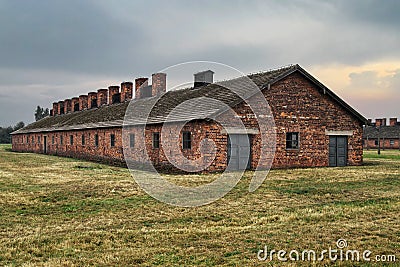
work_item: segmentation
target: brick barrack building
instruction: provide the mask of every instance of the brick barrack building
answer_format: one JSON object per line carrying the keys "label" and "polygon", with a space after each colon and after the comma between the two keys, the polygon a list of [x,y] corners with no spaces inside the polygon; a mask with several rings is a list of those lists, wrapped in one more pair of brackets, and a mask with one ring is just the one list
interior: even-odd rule
{"label": "brick barrack building", "polygon": [[368,125],[364,127],[363,136],[364,149],[376,149],[379,147],[382,149],[400,149],[400,123],[397,118],[389,118],[389,125],[386,118],[382,118],[380,119],[376,119],[374,123],[370,118]]}
{"label": "brick barrack building", "polygon": [[[263,167],[264,162],[258,162],[261,148],[259,127],[256,119],[248,105],[233,92],[213,82],[213,71],[207,71],[195,74],[194,87],[185,89],[166,91],[166,74],[156,72],[152,77],[152,85],[148,84],[148,78],[137,78],[134,84],[126,81],[119,86],[114,86],[62,101],[54,103],[50,116],[29,125],[13,133],[12,144],[12,151],[42,153],[112,163],[124,163],[123,139],[123,121],[128,104],[134,108],[137,119],[130,129],[128,134],[129,142],[128,153],[139,162],[146,149],[139,145],[140,138],[144,138],[144,142],[152,162],[160,169],[167,169],[171,167],[160,141],[161,126],[173,129],[180,118],[190,121],[184,127],[178,136],[170,136],[171,140],[163,140],[177,145],[187,159],[207,157],[207,153],[202,155],[199,150],[201,140],[207,138],[215,141],[216,155],[205,171],[220,171],[225,170],[229,161],[235,161],[232,165],[238,168],[254,169],[258,163]],[[276,143],[276,151],[272,168],[362,165],[362,145],[363,125],[367,124],[366,119],[306,71],[297,64],[278,69],[246,76],[259,87],[270,106],[275,121]],[[224,115],[224,109],[213,106],[201,105],[197,108],[183,110],[178,117],[168,118],[170,111],[185,101],[201,97],[208,97],[221,101],[233,109],[246,127],[245,131],[232,128],[227,132],[215,119]],[[149,118],[142,118],[141,110],[153,106]],[[250,147],[242,148],[243,138],[249,140]],[[139,124],[145,124],[145,132],[140,132]]]}

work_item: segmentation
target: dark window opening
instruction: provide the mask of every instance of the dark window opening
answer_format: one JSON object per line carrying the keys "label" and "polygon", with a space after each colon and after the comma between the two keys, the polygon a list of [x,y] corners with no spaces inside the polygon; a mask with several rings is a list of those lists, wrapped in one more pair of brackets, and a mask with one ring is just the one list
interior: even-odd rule
{"label": "dark window opening", "polygon": [[42,143],[41,142],[41,137],[39,135],[37,139],[38,139],[38,144]]}
{"label": "dark window opening", "polygon": [[390,140],[390,145],[393,146],[394,144],[394,140]]}
{"label": "dark window opening", "polygon": [[121,101],[121,94],[119,93],[115,94],[112,96],[112,104],[120,103]]}
{"label": "dark window opening", "polygon": [[75,103],[74,106],[74,112],[77,111],[79,111],[79,103]]}
{"label": "dark window opening", "polygon": [[115,134],[111,134],[110,137],[110,143],[111,147],[114,147],[115,145]]}
{"label": "dark window opening", "polygon": [[183,137],[182,141],[183,149],[191,149],[191,132],[187,131],[183,132]]}
{"label": "dark window opening", "polygon": [[85,144],[85,138],[84,134],[82,134],[81,139],[82,146],[86,145]]}
{"label": "dark window opening", "polygon": [[289,132],[287,133],[286,134],[286,149],[298,149],[299,147],[299,133],[297,132]]}
{"label": "dark window opening", "polygon": [[63,135],[60,135],[60,144],[63,145]]}
{"label": "dark window opening", "polygon": [[375,140],[375,146],[378,146],[379,142],[378,144],[378,140]]}
{"label": "dark window opening", "polygon": [[73,135],[70,135],[70,145],[73,145]]}
{"label": "dark window opening", "polygon": [[135,144],[135,135],[134,134],[130,134],[129,137],[130,147],[133,148]]}
{"label": "dark window opening", "polygon": [[95,146],[98,147],[99,145],[99,137],[97,133],[95,136]]}
{"label": "dark window opening", "polygon": [[160,133],[158,132],[154,132],[153,135],[153,148],[158,149],[160,146]]}
{"label": "dark window opening", "polygon": [[55,142],[55,138],[56,137],[52,136],[52,143],[54,146]]}
{"label": "dark window opening", "polygon": [[91,108],[97,108],[97,99],[92,99],[91,102]]}

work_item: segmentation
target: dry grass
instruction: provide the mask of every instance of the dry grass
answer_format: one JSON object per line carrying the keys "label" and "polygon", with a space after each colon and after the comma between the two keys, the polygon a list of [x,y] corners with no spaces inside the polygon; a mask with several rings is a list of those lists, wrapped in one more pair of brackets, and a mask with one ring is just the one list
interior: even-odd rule
{"label": "dry grass", "polygon": [[[280,261],[258,262],[256,253],[267,244],[270,249],[311,249],[318,250],[334,248],[337,239],[343,238],[348,241],[350,249],[370,250],[375,254],[396,254],[398,263],[400,259],[400,153],[383,151],[384,158],[372,158],[374,151],[367,152],[366,166],[360,167],[272,170],[263,185],[254,193],[247,193],[250,171],[228,195],[212,204],[195,208],[179,208],[160,203],[147,195],[138,187],[126,169],[70,159],[41,155],[7,152],[8,146],[0,146],[0,265],[47,266],[127,265],[160,266],[258,266],[279,265]],[[215,179],[215,174],[167,177],[179,181],[186,179],[203,182]],[[337,266],[351,266],[354,262],[336,262]],[[291,264],[309,265],[310,261]]]}

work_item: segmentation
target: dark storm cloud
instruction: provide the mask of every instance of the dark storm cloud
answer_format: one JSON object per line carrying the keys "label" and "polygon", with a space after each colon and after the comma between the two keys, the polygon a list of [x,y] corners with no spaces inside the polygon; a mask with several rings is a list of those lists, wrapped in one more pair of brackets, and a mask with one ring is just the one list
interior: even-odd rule
{"label": "dark storm cloud", "polygon": [[[126,24],[117,20],[91,2],[74,0],[70,1],[45,0],[37,1],[20,1],[2,1],[0,11],[0,36],[2,36],[2,43],[0,51],[1,66],[10,68],[55,69],[90,72],[106,72],[111,73],[121,66],[126,68],[128,62],[126,55],[133,51],[131,42],[135,42],[134,46],[141,50],[146,38],[146,32],[132,24]],[[139,56],[145,54],[138,52],[132,55]]]}
{"label": "dark storm cloud", "polygon": [[342,1],[339,5],[341,9],[346,15],[354,20],[358,20],[371,25],[382,26],[391,28],[397,31],[400,23],[400,18],[399,14],[400,8],[400,2],[397,0],[387,0],[383,1],[369,0],[359,2],[353,1]]}

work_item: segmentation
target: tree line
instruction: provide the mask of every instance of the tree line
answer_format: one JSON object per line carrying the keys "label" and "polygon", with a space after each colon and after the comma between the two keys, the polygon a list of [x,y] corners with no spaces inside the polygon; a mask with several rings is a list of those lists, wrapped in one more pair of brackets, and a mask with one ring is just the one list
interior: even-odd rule
{"label": "tree line", "polygon": [[22,128],[25,126],[24,122],[20,121],[22,122],[18,122],[15,126],[10,126],[3,128],[4,127],[0,127],[0,144],[7,144],[11,143],[11,135],[10,135],[12,132]]}
{"label": "tree line", "polygon": [[[0,127],[0,144],[7,144],[11,143],[11,133],[15,131],[24,127],[25,125],[23,121],[19,122],[14,126],[2,127]],[[37,106],[37,107],[34,114],[35,118],[35,121],[37,121],[49,116],[49,109],[47,108],[45,109],[39,106]]]}

